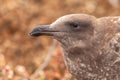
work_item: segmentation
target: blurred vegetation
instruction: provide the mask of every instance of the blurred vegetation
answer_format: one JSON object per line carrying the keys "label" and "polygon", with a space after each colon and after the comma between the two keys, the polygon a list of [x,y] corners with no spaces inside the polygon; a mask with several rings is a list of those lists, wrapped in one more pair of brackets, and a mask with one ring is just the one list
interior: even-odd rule
{"label": "blurred vegetation", "polygon": [[49,53],[51,45],[53,45],[53,39],[50,37],[44,37],[34,38],[29,36],[28,34],[31,29],[36,25],[41,24],[49,24],[61,16],[68,14],[79,13],[85,13],[93,15],[97,17],[108,16],[115,16],[120,15],[120,0],[83,0],[33,0],[0,0],[0,80],[27,80],[31,79],[32,80],[73,80],[72,76],[70,75],[65,67],[62,56],[60,47],[59,46],[55,47],[54,48],[51,55],[52,58],[48,59],[47,65],[40,71],[38,72],[39,76],[35,76],[38,74],[34,73],[38,71],[41,66],[45,61],[44,61]]}

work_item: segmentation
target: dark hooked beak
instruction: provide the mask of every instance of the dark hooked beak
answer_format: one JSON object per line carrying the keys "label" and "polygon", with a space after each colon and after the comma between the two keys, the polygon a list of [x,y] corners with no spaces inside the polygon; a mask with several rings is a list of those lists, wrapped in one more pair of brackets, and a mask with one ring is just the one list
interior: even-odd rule
{"label": "dark hooked beak", "polygon": [[53,28],[48,27],[51,25],[39,25],[41,26],[37,26],[34,28],[32,30],[29,34],[32,36],[37,36],[35,37],[45,35],[49,36],[53,36],[53,33],[58,31],[51,29]]}

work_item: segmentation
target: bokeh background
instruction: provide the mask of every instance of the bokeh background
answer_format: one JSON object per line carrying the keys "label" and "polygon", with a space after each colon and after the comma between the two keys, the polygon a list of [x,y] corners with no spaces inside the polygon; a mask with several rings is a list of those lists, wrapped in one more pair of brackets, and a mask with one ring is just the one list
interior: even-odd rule
{"label": "bokeh background", "polygon": [[49,24],[61,16],[68,14],[79,13],[85,13],[93,15],[97,17],[110,16],[115,16],[119,15],[120,17],[120,0],[0,0],[0,80],[75,80],[69,73],[66,68],[64,64],[61,49],[58,42],[54,40],[50,37],[46,37],[46,36],[35,38],[28,35],[29,31],[35,26],[39,24]]}

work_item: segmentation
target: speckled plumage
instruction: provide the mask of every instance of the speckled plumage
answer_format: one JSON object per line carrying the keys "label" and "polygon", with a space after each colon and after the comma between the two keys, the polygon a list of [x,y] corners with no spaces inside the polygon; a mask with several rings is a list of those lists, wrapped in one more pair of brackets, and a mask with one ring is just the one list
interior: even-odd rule
{"label": "speckled plumage", "polygon": [[58,19],[58,20],[49,25],[49,28],[38,27],[32,30],[32,31],[30,34],[34,36],[44,35],[50,35],[52,36],[60,42],[63,49],[63,54],[65,62],[66,65],[71,74],[78,80],[120,80],[120,16],[112,17],[107,17],[97,18],[93,16],[84,14],[70,14]]}

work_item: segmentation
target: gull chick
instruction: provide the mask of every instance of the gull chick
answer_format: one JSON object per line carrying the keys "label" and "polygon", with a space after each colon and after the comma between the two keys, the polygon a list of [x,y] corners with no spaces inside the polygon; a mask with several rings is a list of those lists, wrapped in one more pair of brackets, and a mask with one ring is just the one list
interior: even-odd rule
{"label": "gull chick", "polygon": [[71,74],[78,80],[120,80],[120,16],[105,17],[97,18],[91,15],[83,14],[70,14],[59,18],[54,22],[48,25],[39,25],[33,29],[30,33],[31,36],[44,36],[44,35],[48,36],[52,36],[61,43],[61,46],[63,50],[63,55],[65,63],[66,66]]}

